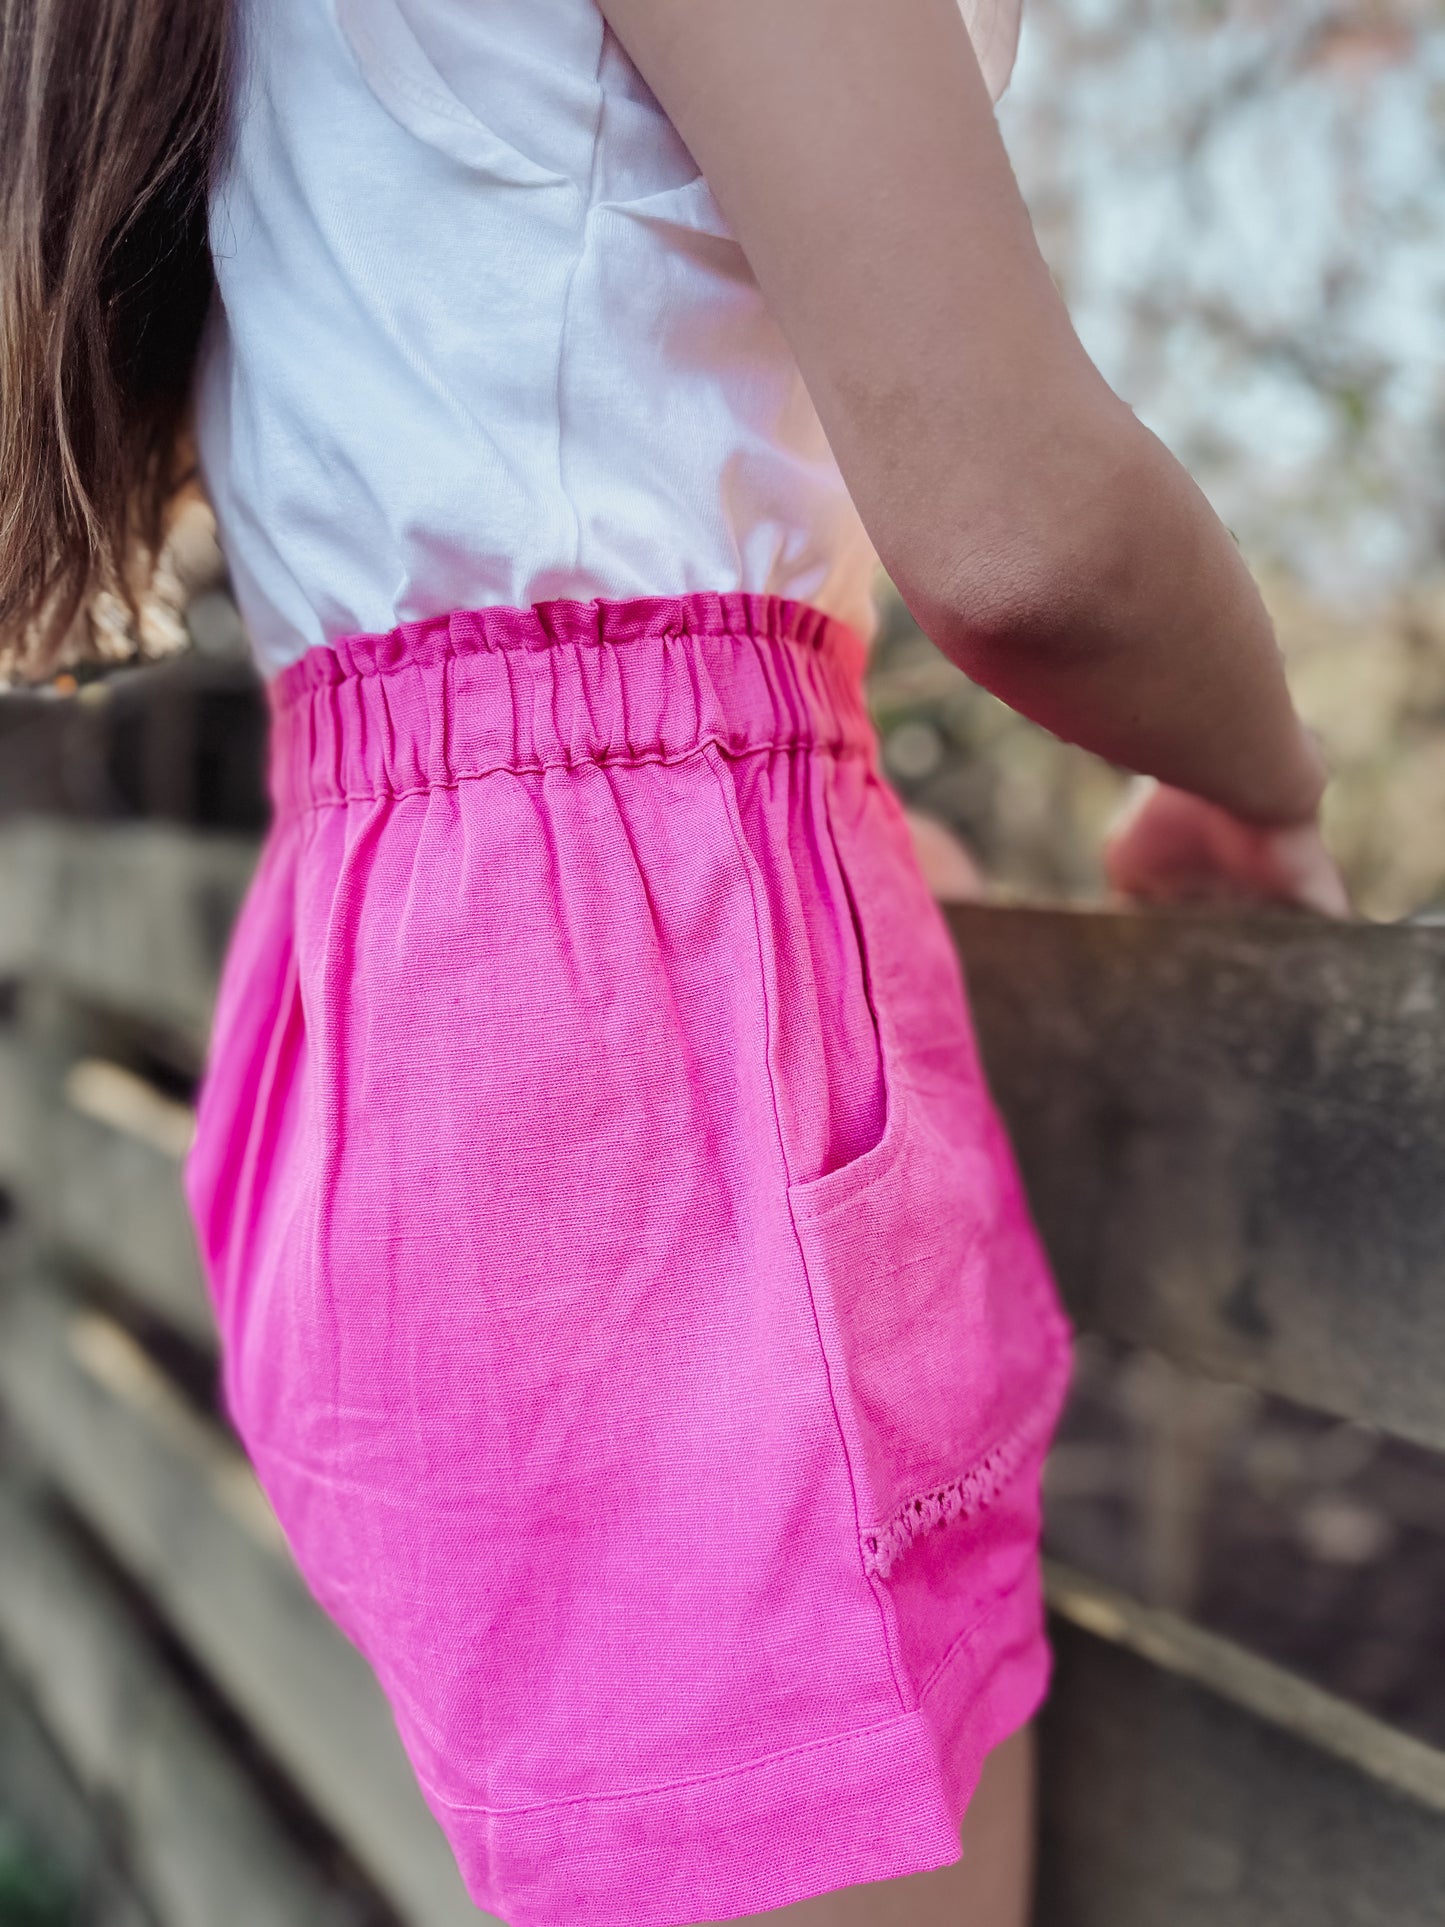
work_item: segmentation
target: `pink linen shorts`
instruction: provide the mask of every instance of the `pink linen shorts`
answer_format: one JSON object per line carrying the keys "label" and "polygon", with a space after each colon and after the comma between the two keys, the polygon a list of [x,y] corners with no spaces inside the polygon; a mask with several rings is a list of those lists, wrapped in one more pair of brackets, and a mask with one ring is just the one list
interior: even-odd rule
{"label": "pink linen shorts", "polygon": [[805,602],[728,593],[487,608],[316,647],[272,683],[274,822],[228,955],[187,1184],[220,1327],[225,1403],[312,1592],[376,1670],[419,1780],[477,1903],[518,1927],[688,1927],[958,1860],[960,1819],[986,1753],[1034,1713],[1048,1680],[1038,1572],[1039,1471],[1068,1375],[1069,1334],[979,1061],[957,960],[877,761],[857,635]]}

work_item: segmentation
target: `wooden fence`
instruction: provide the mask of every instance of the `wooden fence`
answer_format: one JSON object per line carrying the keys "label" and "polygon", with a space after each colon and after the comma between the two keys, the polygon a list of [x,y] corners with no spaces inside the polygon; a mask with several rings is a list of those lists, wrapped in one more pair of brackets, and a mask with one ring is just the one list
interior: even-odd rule
{"label": "wooden fence", "polygon": [[[366,1666],[310,1603],[244,1461],[209,1405],[214,1336],[177,1181],[219,960],[255,843],[151,825],[94,826],[35,819],[0,827],[0,1180],[14,1205],[0,1268],[0,1411],[12,1441],[0,1475],[0,1655],[78,1780],[104,1808],[143,1919],[163,1927],[476,1922]],[[987,1058],[1070,1306],[1082,1328],[1153,1348],[1182,1365],[1445,1448],[1444,930],[1327,926],[1299,918],[968,908],[951,910]],[[1056,1565],[1048,1571],[1059,1669],[1046,1725],[1039,1927],[1409,1927],[1445,1918],[1445,1756],[1218,1636]],[[318,1850],[335,1840],[360,1876],[348,1884]]]}

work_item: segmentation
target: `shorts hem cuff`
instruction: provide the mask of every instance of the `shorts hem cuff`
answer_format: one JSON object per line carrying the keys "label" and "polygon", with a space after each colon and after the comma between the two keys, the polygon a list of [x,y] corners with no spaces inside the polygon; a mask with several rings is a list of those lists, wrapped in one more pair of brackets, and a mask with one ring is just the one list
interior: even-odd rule
{"label": "shorts hem cuff", "polygon": [[1037,1564],[950,1655],[915,1711],[702,1778],[632,1792],[497,1810],[457,1805],[424,1786],[425,1796],[447,1834],[472,1900],[515,1927],[686,1927],[759,1913],[825,1892],[953,1864],[961,1858],[959,1826],[987,1754],[1030,1720],[1045,1695],[1050,1669]]}

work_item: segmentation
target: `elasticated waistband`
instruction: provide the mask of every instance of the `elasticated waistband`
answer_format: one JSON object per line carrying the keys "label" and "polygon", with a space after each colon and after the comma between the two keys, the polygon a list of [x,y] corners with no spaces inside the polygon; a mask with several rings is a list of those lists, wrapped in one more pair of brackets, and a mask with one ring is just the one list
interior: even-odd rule
{"label": "elasticated waistband", "polygon": [[271,792],[279,814],[359,799],[403,796],[459,783],[497,770],[530,771],[593,764],[676,762],[711,744],[728,757],[795,748],[873,755],[876,743],[861,693],[865,648],[854,630],[808,603],[766,594],[727,592],[673,597],[542,601],[525,608],[489,607],[401,625],[383,634],[348,636],[312,650],[272,680]]}

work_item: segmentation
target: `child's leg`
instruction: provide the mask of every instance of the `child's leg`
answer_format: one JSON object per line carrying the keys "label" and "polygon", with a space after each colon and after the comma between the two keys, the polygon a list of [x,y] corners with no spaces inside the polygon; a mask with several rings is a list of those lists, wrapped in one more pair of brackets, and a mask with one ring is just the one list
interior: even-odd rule
{"label": "child's leg", "polygon": [[1034,1732],[1030,1725],[990,1754],[964,1819],[962,1837],[965,1852],[962,1861],[948,1867],[840,1890],[751,1917],[761,1927],[1026,1927],[1031,1910],[1034,1842]]}

